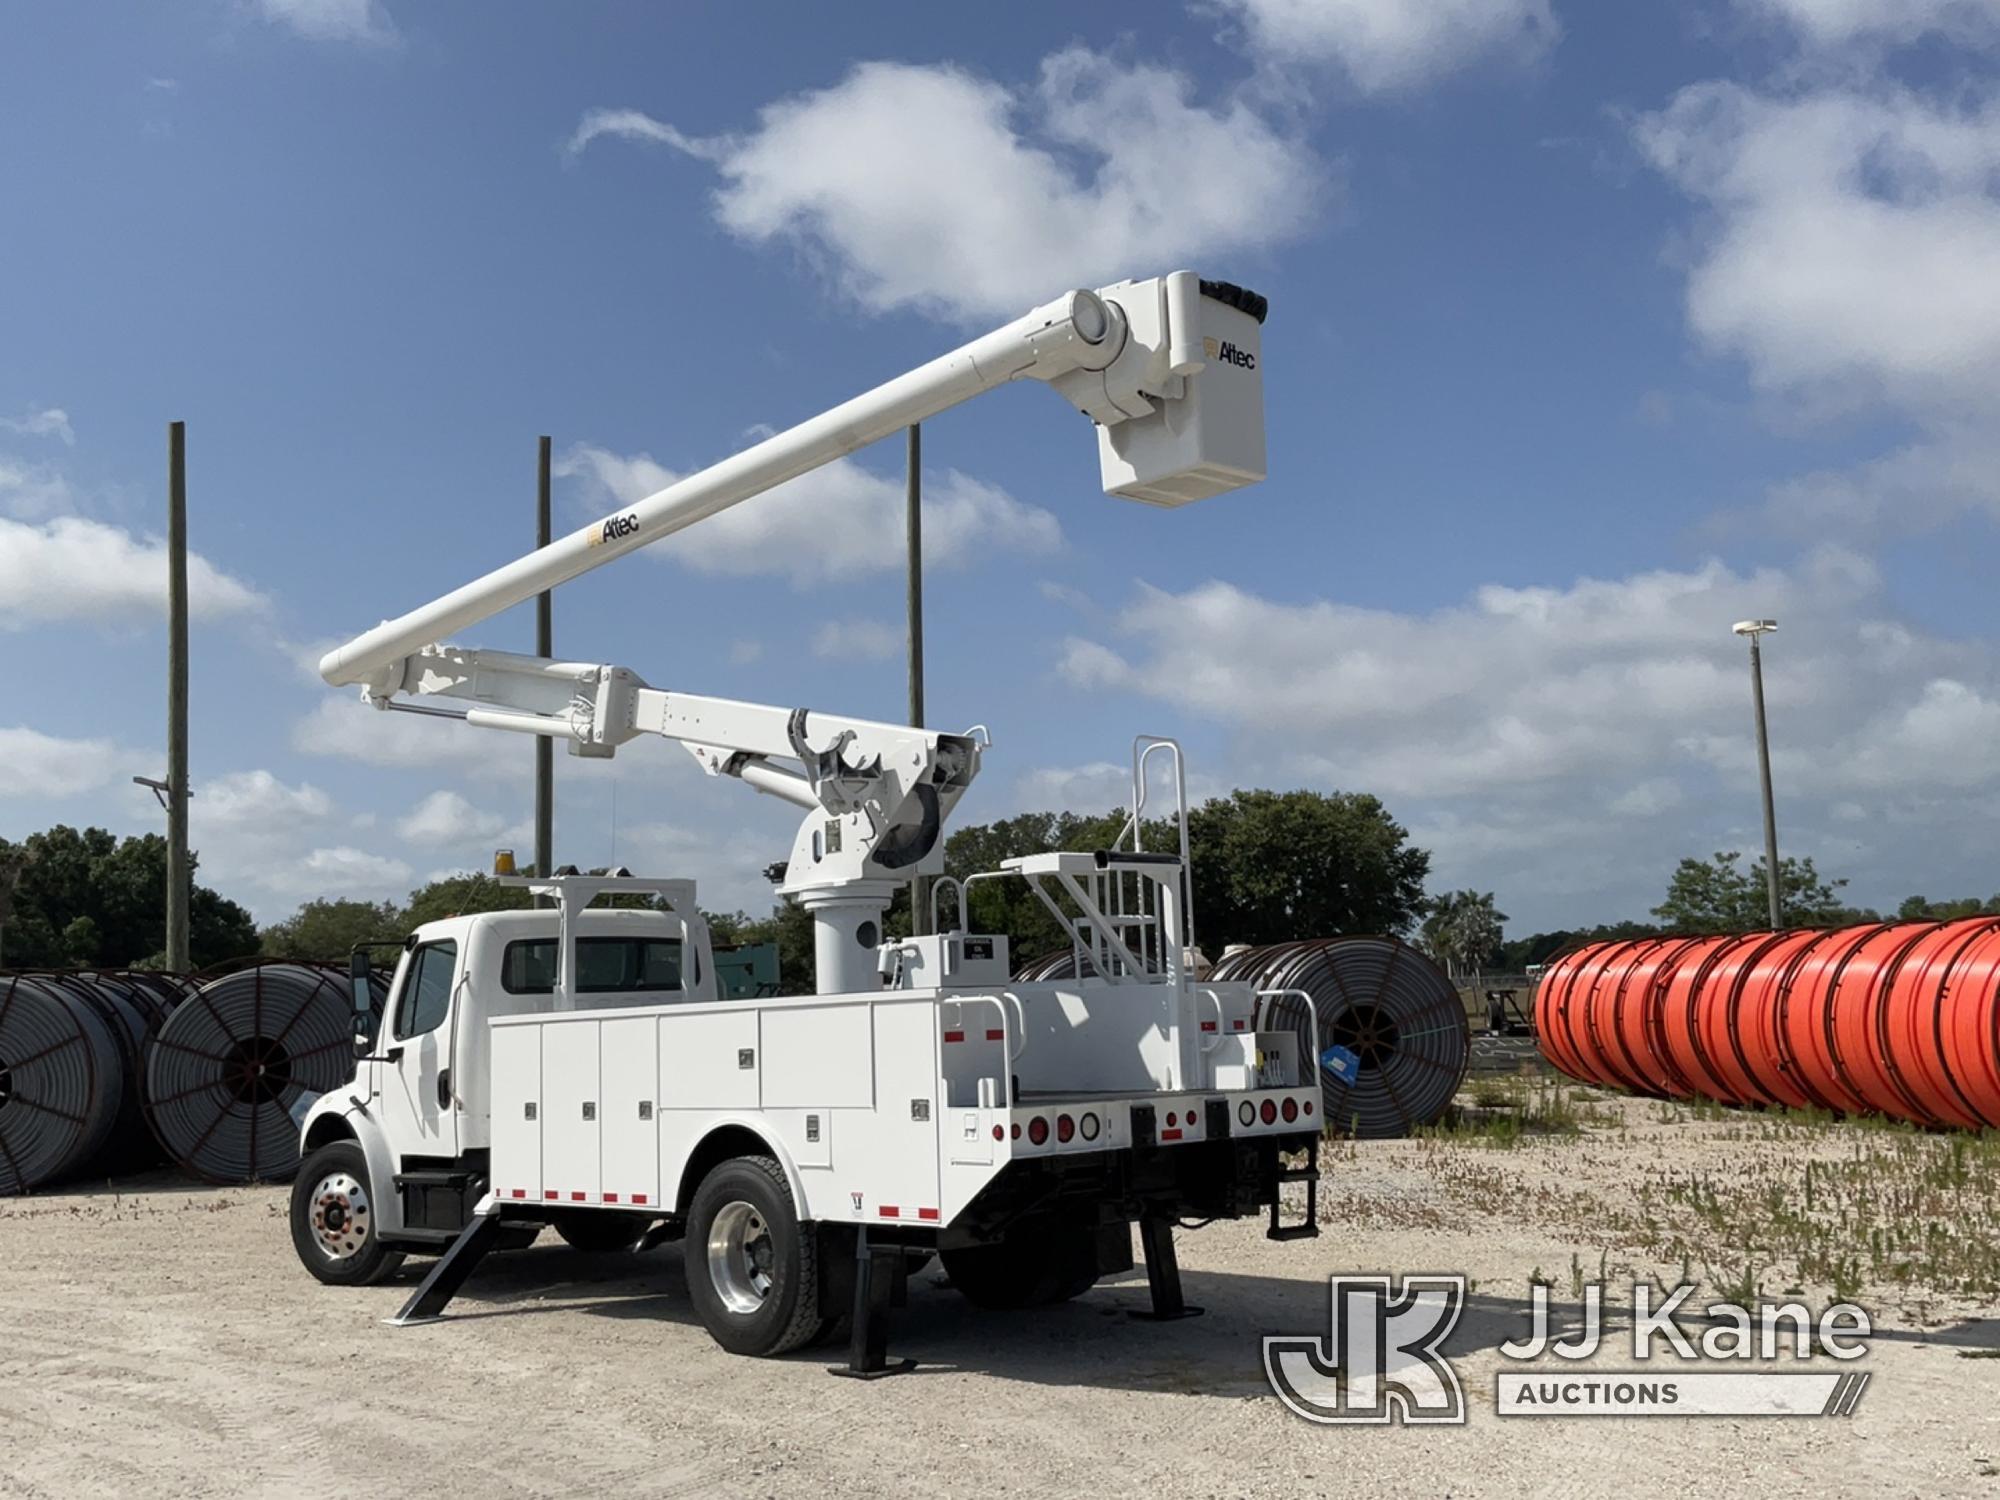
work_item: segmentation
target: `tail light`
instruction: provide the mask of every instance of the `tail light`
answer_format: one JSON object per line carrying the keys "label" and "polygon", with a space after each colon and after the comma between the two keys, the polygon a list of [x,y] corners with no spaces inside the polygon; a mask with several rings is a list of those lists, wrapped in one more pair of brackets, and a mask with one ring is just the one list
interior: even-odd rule
{"label": "tail light", "polygon": [[992,1128],[992,1136],[995,1141],[1003,1141],[1006,1137],[1005,1128],[1001,1125],[996,1123]]}
{"label": "tail light", "polygon": [[1256,1118],[1256,1109],[1252,1101],[1245,1099],[1239,1106],[1238,1114],[1240,1123],[1244,1126],[1250,1126]]}
{"label": "tail light", "polygon": [[1099,1119],[1094,1113],[1087,1112],[1081,1117],[1080,1128],[1081,1134],[1086,1141],[1094,1141],[1098,1138],[1101,1127]]}
{"label": "tail light", "polygon": [[1075,1130],[1075,1123],[1072,1117],[1066,1114],[1057,1117],[1056,1130],[1058,1141],[1064,1143],[1068,1143],[1074,1138]]}
{"label": "tail light", "polygon": [[1012,1139],[1017,1140],[1021,1138],[1022,1132],[1022,1127],[1017,1121],[1011,1125],[1011,1135]]}
{"label": "tail light", "polygon": [[1165,1122],[1168,1127],[1174,1127],[1179,1124],[1177,1112],[1170,1111],[1167,1115]]}
{"label": "tail light", "polygon": [[1288,1097],[1282,1102],[1281,1111],[1284,1120],[1288,1123],[1296,1122],[1299,1112],[1298,1104],[1295,1099]]}
{"label": "tail light", "polygon": [[1308,1116],[1312,1115],[1314,1108],[1314,1104],[1309,1100],[1304,1103],[1303,1108],[1304,1113]]}
{"label": "tail light", "polygon": [[1261,1103],[1260,1113],[1262,1121],[1266,1126],[1275,1122],[1277,1118],[1277,1107],[1274,1101],[1267,1099]]}
{"label": "tail light", "polygon": [[1033,1145],[1040,1146],[1047,1142],[1049,1134],[1048,1122],[1042,1117],[1032,1117],[1028,1127],[1028,1138]]}

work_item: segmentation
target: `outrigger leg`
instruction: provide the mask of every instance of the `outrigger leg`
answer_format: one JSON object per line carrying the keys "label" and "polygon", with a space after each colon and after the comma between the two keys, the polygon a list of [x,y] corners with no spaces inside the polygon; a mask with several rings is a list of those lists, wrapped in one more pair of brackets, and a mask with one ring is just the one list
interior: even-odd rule
{"label": "outrigger leg", "polygon": [[857,1229],[854,1303],[848,1363],[828,1367],[829,1373],[843,1377],[871,1380],[909,1372],[918,1366],[914,1359],[888,1360],[886,1350],[889,1315],[900,1280],[907,1275],[907,1258],[899,1245],[871,1246],[865,1225]]}
{"label": "outrigger leg", "polygon": [[498,1239],[501,1227],[499,1198],[489,1193],[475,1209],[473,1217],[395,1317],[385,1320],[390,1326],[408,1326],[437,1320],[470,1274]]}
{"label": "outrigger leg", "polygon": [[1133,1312],[1132,1317],[1150,1320],[1167,1321],[1200,1316],[1204,1308],[1188,1305],[1184,1300],[1179,1269],[1173,1241],[1174,1220],[1168,1217],[1147,1215],[1139,1223],[1152,1307],[1150,1312]]}

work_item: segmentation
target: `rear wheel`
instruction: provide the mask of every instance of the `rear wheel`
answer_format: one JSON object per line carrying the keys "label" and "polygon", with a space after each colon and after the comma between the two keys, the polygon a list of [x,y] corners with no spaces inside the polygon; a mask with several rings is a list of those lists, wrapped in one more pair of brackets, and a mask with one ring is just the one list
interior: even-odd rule
{"label": "rear wheel", "polygon": [[552,1220],[556,1232],[572,1248],[589,1253],[608,1253],[632,1250],[653,1223],[649,1217],[613,1211],[585,1210],[567,1212]]}
{"label": "rear wheel", "polygon": [[814,1244],[801,1230],[792,1196],[779,1163],[767,1156],[745,1156],[721,1163],[703,1180],[690,1205],[683,1254],[691,1301],[713,1339],[729,1352],[755,1356],[778,1355],[809,1344],[821,1329]]}
{"label": "rear wheel", "polygon": [[1070,1300],[1093,1287],[1099,1277],[1093,1238],[1088,1231],[1063,1227],[1048,1227],[1009,1235],[1002,1243],[942,1250],[939,1256],[952,1285],[976,1306],[996,1310],[1013,1310]]}
{"label": "rear wheel", "polygon": [[321,1147],[302,1162],[291,1193],[290,1219],[295,1251],[310,1274],[330,1285],[369,1285],[390,1276],[403,1263],[404,1255],[384,1245],[376,1232],[374,1204],[365,1156],[357,1142],[341,1141]]}

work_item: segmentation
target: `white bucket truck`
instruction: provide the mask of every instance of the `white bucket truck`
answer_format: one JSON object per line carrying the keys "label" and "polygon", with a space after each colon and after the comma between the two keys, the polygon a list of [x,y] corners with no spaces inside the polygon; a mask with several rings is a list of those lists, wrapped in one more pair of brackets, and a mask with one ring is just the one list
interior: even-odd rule
{"label": "white bucket truck", "polygon": [[[549,1224],[579,1248],[626,1249],[680,1239],[693,1304],[719,1344],[760,1356],[801,1347],[853,1316],[852,1373],[883,1372],[883,1320],[911,1259],[938,1254],[953,1285],[982,1306],[1017,1307],[1070,1297],[1132,1264],[1131,1225],[1140,1226],[1155,1314],[1185,1315],[1171,1237],[1176,1222],[1268,1212],[1273,1235],[1314,1234],[1317,1046],[1309,1019],[1273,1024],[1274,997],[1192,976],[1184,769],[1172,741],[1143,739],[1134,749],[1132,816],[1112,849],[1030,856],[982,877],[1025,880],[1071,934],[1076,979],[1014,983],[1005,936],[956,931],[885,942],[882,918],[897,887],[942,872],[944,823],[979,769],[985,738],[662,691],[622,668],[439,645],[443,636],[906,425],[1017,378],[1045,380],[1095,421],[1106,491],[1174,507],[1264,476],[1260,335],[1263,298],[1185,273],[1074,293],[331,651],[320,670],[376,705],[564,740],[575,755],[608,756],[641,733],[676,739],[708,770],[796,804],[805,814],[779,887],[815,920],[816,996],[721,1000],[692,882],[562,874],[526,882],[554,908],[456,917],[410,934],[379,1021],[358,983],[357,1076],[309,1110],[291,1219],[304,1265],[330,1284],[376,1281],[409,1251],[443,1254],[398,1321],[436,1317],[484,1252]],[[1149,787],[1171,781],[1178,847],[1143,848]],[[1304,1222],[1279,1226],[1280,1186],[1305,1183]],[[592,906],[607,894],[650,897],[646,911]]]}

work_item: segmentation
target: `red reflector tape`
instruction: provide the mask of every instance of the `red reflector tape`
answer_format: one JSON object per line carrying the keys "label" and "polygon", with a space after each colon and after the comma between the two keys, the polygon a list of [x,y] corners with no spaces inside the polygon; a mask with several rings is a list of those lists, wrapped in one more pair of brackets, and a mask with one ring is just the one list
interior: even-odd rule
{"label": "red reflector tape", "polygon": [[936,1208],[918,1208],[918,1217],[923,1220],[937,1221],[940,1217],[940,1210]]}
{"label": "red reflector tape", "polygon": [[1218,1023],[1213,1021],[1204,1021],[1200,1023],[1200,1028],[1202,1032],[1212,1033],[1218,1031]]}
{"label": "red reflector tape", "polygon": [[572,1201],[581,1202],[586,1201],[587,1195],[579,1191],[573,1191],[571,1194]]}
{"label": "red reflector tape", "polygon": [[634,1194],[631,1198],[631,1202],[636,1205],[643,1205],[648,1203],[648,1195],[642,1194]]}
{"label": "red reflector tape", "polygon": [[545,1199],[550,1200],[555,1200],[560,1196],[556,1190],[545,1190]]}
{"label": "red reflector tape", "polygon": [[885,1205],[880,1207],[878,1210],[879,1215],[886,1218],[895,1218],[899,1217],[900,1209],[896,1206],[889,1206]]}
{"label": "red reflector tape", "polygon": [[1182,1131],[1178,1129],[1161,1130],[1160,1137],[1163,1141],[1174,1140],[1180,1140],[1182,1137]]}
{"label": "red reflector tape", "polygon": [[943,1040],[947,1043],[958,1043],[964,1041],[964,1031],[947,1031],[943,1033]]}
{"label": "red reflector tape", "polygon": [[517,1188],[512,1190],[511,1195],[514,1199],[522,1199],[526,1197],[526,1190]]}
{"label": "red reflector tape", "polygon": [[619,1195],[615,1193],[605,1193],[603,1200],[606,1204],[614,1204],[619,1202]]}
{"label": "red reflector tape", "polygon": [[986,1040],[989,1042],[998,1042],[1004,1040],[1005,1034],[1003,1029],[988,1029],[986,1032]]}
{"label": "red reflector tape", "polygon": [[1232,1022],[1232,1029],[1240,1031],[1246,1029],[1246,1021],[1239,1019]]}

